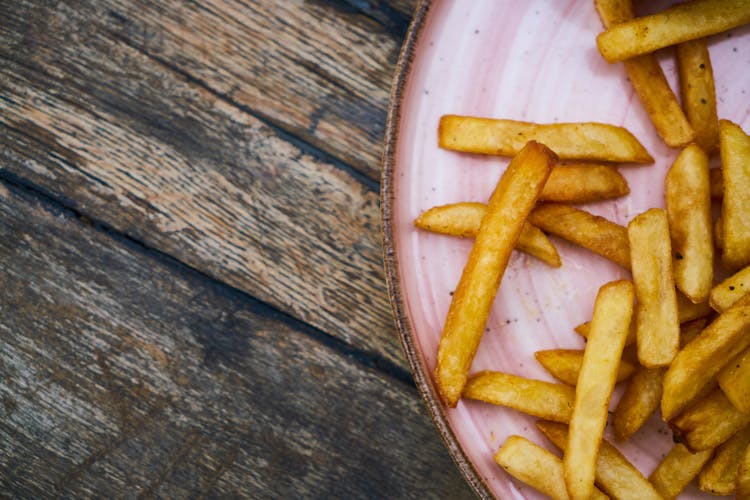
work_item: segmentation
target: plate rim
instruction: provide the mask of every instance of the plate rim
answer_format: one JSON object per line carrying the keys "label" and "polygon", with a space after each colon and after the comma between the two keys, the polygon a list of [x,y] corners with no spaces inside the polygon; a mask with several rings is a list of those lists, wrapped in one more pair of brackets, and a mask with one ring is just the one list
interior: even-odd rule
{"label": "plate rim", "polygon": [[448,450],[451,457],[466,481],[480,498],[487,499],[494,498],[488,484],[478,472],[462,448],[448,421],[445,410],[439,398],[431,376],[425,366],[421,363],[416,343],[416,338],[406,314],[406,305],[398,277],[398,259],[396,249],[395,227],[393,222],[395,195],[394,173],[401,115],[407,82],[411,74],[417,48],[424,30],[431,7],[436,4],[438,0],[420,0],[416,8],[402,45],[391,86],[384,139],[384,147],[381,164],[381,227],[385,273],[388,294],[399,338],[413,378],[434,425]]}

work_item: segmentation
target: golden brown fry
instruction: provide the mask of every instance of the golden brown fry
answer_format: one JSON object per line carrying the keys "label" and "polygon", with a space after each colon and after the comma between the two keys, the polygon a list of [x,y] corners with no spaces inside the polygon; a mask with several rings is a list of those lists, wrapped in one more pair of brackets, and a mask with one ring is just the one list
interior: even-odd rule
{"label": "golden brown fry", "polygon": [[[720,148],[724,189],[721,218],[722,222],[723,250],[722,260],[726,266],[735,269],[750,265],[750,194],[750,137],[738,125],[726,120],[720,120]],[[750,11],[750,2],[745,3]]]}
{"label": "golden brown fry", "polygon": [[[644,425],[659,407],[663,388],[663,379],[666,368],[649,369],[641,366],[631,378],[614,412],[613,421],[613,426],[616,438],[620,441],[625,441]],[[706,318],[701,318],[681,324],[681,336],[680,340],[681,346],[688,344],[703,330],[707,322]]]}
{"label": "golden brown fry", "polygon": [[[472,202],[463,202],[434,207],[429,209],[415,219],[414,223],[416,227],[432,232],[466,238],[475,237],[487,208],[487,204]],[[523,226],[521,232],[514,248],[537,258],[554,267],[561,267],[561,261],[557,250],[544,233],[538,228],[526,222]]]}
{"label": "golden brown fry", "polygon": [[674,445],[670,451],[653,472],[649,479],[657,491],[666,499],[674,499],[698,474],[706,462],[712,457],[713,449],[693,453],[680,443]]}
{"label": "golden brown fry", "polygon": [[[495,461],[512,476],[541,492],[554,500],[568,500],[568,496],[563,479],[563,465],[561,460],[553,454],[521,436],[513,435],[508,438],[494,456]],[[591,497],[595,499],[609,498],[596,488]]]}
{"label": "golden brown fry", "polygon": [[664,391],[661,404],[662,415],[665,420],[670,420],[687,406],[731,359],[736,356],[750,345],[750,336],[746,333],[750,325],[750,296],[745,296],[715,319],[700,335],[682,349],[675,358],[666,373],[664,379]]}
{"label": "golden brown fry", "polygon": [[[623,61],[629,79],[657,132],[667,145],[674,147],[684,146],[693,140],[695,134],[664,74],[655,56],[651,54],[646,54]],[[633,19],[635,15],[632,2],[628,0],[595,0],[595,5],[605,28]]]}
{"label": "golden brown fry", "polygon": [[708,322],[708,318],[699,318],[682,324],[681,325],[681,333],[680,342],[681,348],[693,341],[705,328]]}
{"label": "golden brown fry", "polygon": [[595,0],[594,5],[605,28],[609,28],[613,25],[628,21],[635,17],[635,11],[631,0]]}
{"label": "golden brown fry", "polygon": [[465,267],[452,300],[439,344],[435,374],[439,393],[445,404],[451,407],[455,406],[466,382],[468,372],[481,339],[490,310],[513,248],[517,241],[529,211],[533,208],[556,159],[555,153],[543,145],[532,141],[527,144],[510,163],[490,199],[487,212],[483,218]]}
{"label": "golden brown fry", "polygon": [[[688,300],[680,291],[675,292],[677,296],[678,318],[681,325],[699,320],[705,318],[713,311],[708,302],[704,302],[695,304]],[[585,322],[573,328],[577,333],[587,339],[590,328],[590,322]],[[631,321],[631,329],[626,340],[626,346],[633,345],[636,341],[636,323]],[[684,330],[682,333],[684,337]]]}
{"label": "golden brown fry", "polygon": [[724,189],[722,173],[720,168],[712,168],[709,173],[710,178],[710,182],[711,198],[722,198]]}
{"label": "golden brown fry", "polygon": [[468,380],[463,392],[463,397],[486,402],[494,405],[505,406],[524,413],[549,420],[557,421],[566,423],[570,420],[575,396],[575,389],[567,385],[529,379],[505,373],[485,371],[472,376]]}
{"label": "golden brown fry", "polygon": [[750,266],[748,266],[729,277],[712,289],[710,295],[710,304],[712,308],[718,312],[722,312],[728,308],[743,296],[750,292]]}
{"label": "golden brown fry", "polygon": [[553,168],[540,196],[540,200],[557,202],[574,203],[585,203],[619,197],[629,194],[630,190],[626,180],[615,167],[606,165],[584,164],[568,164],[564,166],[559,165]]}
{"label": "golden brown fry", "polygon": [[694,140],[695,134],[694,130],[684,113],[662,70],[656,57],[652,54],[645,54],[623,61],[625,66],[629,79],[657,132],[667,145],[671,147],[682,147]]}
{"label": "golden brown fry", "polygon": [[[585,338],[588,338],[591,322],[585,322],[575,327],[574,330],[580,335]],[[635,322],[631,322],[630,330],[626,339],[626,346],[633,345],[636,341],[636,333]]]}
{"label": "golden brown fry", "polygon": [[566,451],[563,460],[566,486],[571,499],[586,499],[590,497],[594,486],[596,460],[607,418],[608,407],[629,328],[633,311],[634,291],[632,282],[623,280],[609,283],[601,287],[596,298],[591,328],[586,346],[578,380]]}
{"label": "golden brown fry", "polygon": [[[657,500],[662,498],[651,484],[615,447],[606,440],[602,440],[597,458],[595,471],[596,483],[606,494],[613,498],[624,500],[630,499],[637,500],[653,499]],[[543,434],[559,449],[565,452],[568,436],[568,427],[563,424],[545,421],[539,421],[536,425]]]}
{"label": "golden brown fry", "polygon": [[518,241],[516,242],[515,249],[535,257],[545,263],[553,267],[560,267],[562,264],[560,257],[555,247],[543,231],[527,222],[524,222]]}
{"label": "golden brown fry", "polygon": [[[562,349],[554,349],[552,350],[543,350],[535,352],[535,357],[544,368],[554,377],[564,383],[571,385],[576,385],[582,362],[584,350]],[[631,377],[636,370],[636,366],[625,360],[621,360],[618,370],[616,382],[621,382]]]}
{"label": "golden brown fry", "polygon": [[715,450],[714,458],[704,467],[699,476],[698,486],[704,492],[716,495],[729,495],[734,494],[739,467],[746,449],[750,443],[750,426],[741,429]]}
{"label": "golden brown fry", "polygon": [[691,144],[682,151],[668,171],[665,182],[665,195],[673,257],[674,280],[677,287],[694,303],[707,301],[713,282],[714,253],[709,176],[709,161],[707,156],[698,146]]}
{"label": "golden brown fry", "polygon": [[541,124],[511,120],[452,115],[444,115],[440,121],[438,132],[439,147],[452,150],[473,153],[504,156],[513,156],[529,141],[537,141],[549,147],[562,159],[620,162],[651,163],[653,158],[633,135],[624,128],[602,123],[565,123]]}
{"label": "golden brown fry", "polygon": [[650,53],[664,47],[726,31],[746,23],[750,22],[750,6],[748,2],[733,0],[695,0],[691,2],[681,3],[656,14],[637,18],[612,26],[597,37],[597,45],[604,59],[611,63],[628,59],[641,54]]}
{"label": "golden brown fry", "polygon": [[713,310],[708,301],[698,303],[694,303],[687,299],[678,289],[677,294],[678,318],[681,324],[689,321],[705,317],[712,313]]}
{"label": "golden brown fry", "polygon": [[642,366],[631,378],[614,412],[613,423],[616,438],[621,441],[626,440],[642,427],[658,408],[662,393],[662,384],[665,368],[659,368],[649,369]]}
{"label": "golden brown fry", "polygon": [[748,348],[730,361],[718,374],[717,379],[720,387],[726,396],[738,410],[746,414],[750,415],[750,348]]}
{"label": "golden brown fry", "polygon": [[736,496],[737,500],[746,500],[750,499],[750,445],[745,450],[739,466],[736,484]]}
{"label": "golden brown fry", "polygon": [[487,211],[487,204],[475,202],[462,202],[432,207],[425,211],[415,219],[414,224],[418,228],[432,232],[464,238],[474,238],[479,230],[482,219]]}
{"label": "golden brown fry", "polygon": [[680,86],[683,105],[690,124],[695,132],[695,143],[707,153],[711,153],[718,147],[719,131],[714,79],[711,62],[705,37],[684,42],[677,45],[677,57],[680,79]]}
{"label": "golden brown fry", "polygon": [[631,251],[631,264],[637,299],[636,313],[638,357],[641,364],[649,368],[667,366],[678,352],[680,335],[675,285],[672,270],[672,256],[667,216],[663,209],[651,209],[632,220],[628,226],[628,234]]}
{"label": "golden brown fry", "polygon": [[715,448],[726,441],[739,430],[750,423],[750,416],[738,411],[726,397],[721,390],[716,389],[690,407],[670,422],[676,440],[682,442],[693,452]]}
{"label": "golden brown fry", "polygon": [[607,219],[576,208],[568,205],[552,203],[541,203],[536,206],[528,216],[528,221],[546,232],[553,234],[570,242],[588,249],[620,265],[626,269],[630,269],[630,251],[626,228]]}

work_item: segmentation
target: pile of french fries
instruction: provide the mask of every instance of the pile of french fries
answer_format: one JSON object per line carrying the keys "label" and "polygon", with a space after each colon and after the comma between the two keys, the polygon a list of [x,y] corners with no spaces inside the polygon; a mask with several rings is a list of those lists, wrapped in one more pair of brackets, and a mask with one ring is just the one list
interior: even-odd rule
{"label": "pile of french fries", "polygon": [[[577,208],[575,204],[627,196],[631,190],[613,163],[650,163],[654,159],[631,133],[621,127],[598,123],[535,124],[511,120],[448,115],[441,118],[438,131],[439,145],[453,151],[513,157],[487,203],[459,203],[429,208],[414,221],[419,229],[475,240],[450,306],[439,345],[435,373],[436,386],[444,404],[453,408],[461,397],[501,405],[540,418],[538,428],[562,454],[562,458],[521,436],[510,436],[495,454],[495,461],[511,475],[553,498],[675,498],[694,478],[702,491],[750,499],[750,137],[736,124],[718,118],[711,63],[705,37],[750,22],[750,0],[693,0],[649,16],[637,17],[628,0],[594,0],[605,29],[595,41],[608,62],[622,62],[656,130],[667,145],[682,149],[665,177],[665,209],[653,208],[634,217],[625,227]],[[469,373],[513,248],[556,267],[563,264],[548,234],[567,240],[629,269],[633,279],[605,283],[597,293],[592,320],[575,329],[588,340],[583,351],[556,349],[534,354],[559,384],[498,372]],[[617,441],[627,440],[657,411],[672,429],[676,444],[647,478],[603,437],[614,387],[619,381],[628,384],[612,415],[612,424]],[[679,104],[652,51],[676,45],[683,105]],[[709,169],[709,155],[719,150],[721,169]],[[722,205],[717,222],[712,218],[712,200]],[[717,269],[730,276],[717,284]]]}

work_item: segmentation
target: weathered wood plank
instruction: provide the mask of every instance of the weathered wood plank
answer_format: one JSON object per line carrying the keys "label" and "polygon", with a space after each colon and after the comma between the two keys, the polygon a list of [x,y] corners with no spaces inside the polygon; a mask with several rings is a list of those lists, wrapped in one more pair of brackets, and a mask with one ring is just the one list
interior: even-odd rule
{"label": "weathered wood plank", "polygon": [[365,367],[325,345],[253,299],[208,279],[180,264],[98,230],[0,183],[0,339],[0,491],[13,497],[91,496],[246,497],[468,497],[467,491],[425,415],[414,388]]}
{"label": "weathered wood plank", "polygon": [[[336,166],[311,156],[257,119],[102,30],[94,14],[99,11],[82,3],[78,9],[56,1],[53,8],[23,3],[5,13],[0,55],[0,169],[30,182],[84,214],[199,269],[341,339],[359,350],[375,353],[405,369],[385,290],[379,229],[378,194]],[[80,32],[85,18],[93,28]]]}
{"label": "weathered wood plank", "polygon": [[355,167],[374,180],[379,178],[379,163],[391,80],[402,38],[366,15],[332,6],[330,2],[303,2],[292,0],[255,2],[208,0],[192,3],[156,0],[90,0],[71,2],[77,12],[66,13],[65,18],[73,33],[85,30],[106,32],[188,74],[216,93]]}

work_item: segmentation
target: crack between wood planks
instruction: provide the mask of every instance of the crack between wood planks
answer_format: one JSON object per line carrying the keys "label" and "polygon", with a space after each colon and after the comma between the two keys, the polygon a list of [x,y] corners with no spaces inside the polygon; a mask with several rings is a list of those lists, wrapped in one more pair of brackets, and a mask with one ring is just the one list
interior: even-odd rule
{"label": "crack between wood planks", "polygon": [[248,106],[238,102],[228,95],[213,88],[206,82],[184,70],[134,44],[126,37],[114,31],[106,31],[115,39],[168,70],[182,77],[186,82],[199,87],[208,92],[221,101],[231,106],[237,110],[256,119],[268,127],[281,139],[296,147],[301,153],[306,154],[323,163],[329,164],[346,173],[370,191],[376,193],[380,193],[380,183],[353,167],[334,155],[323,150],[291,131],[286,129],[283,125],[270,117],[254,110]]}
{"label": "crack between wood planks", "polygon": [[210,284],[219,287],[221,292],[232,298],[248,303],[253,313],[279,322],[304,335],[361,366],[367,367],[415,389],[415,384],[409,372],[378,353],[358,348],[296,317],[274,305],[253,296],[247,292],[226,283],[138,239],[119,231],[107,223],[82,212],[76,207],[73,201],[61,198],[15,174],[0,168],[0,186],[4,185],[8,190],[21,195],[23,199],[37,201],[44,209],[57,215],[66,217],[105,235],[109,238],[133,251],[155,259],[179,273],[191,273]]}
{"label": "crack between wood planks", "polygon": [[179,447],[172,455],[157,477],[137,496],[139,500],[159,497],[155,493],[164,481],[171,475],[175,465],[182,463],[187,455],[198,445],[201,440],[201,434],[194,429],[189,431],[183,439],[182,443]]}

